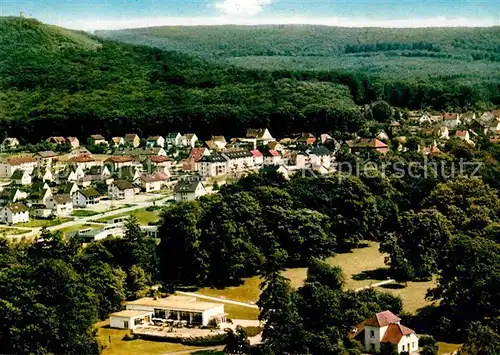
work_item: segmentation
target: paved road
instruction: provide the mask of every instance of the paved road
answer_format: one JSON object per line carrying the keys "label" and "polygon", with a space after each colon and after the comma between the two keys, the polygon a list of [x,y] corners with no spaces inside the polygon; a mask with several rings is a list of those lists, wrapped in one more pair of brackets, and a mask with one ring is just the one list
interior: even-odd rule
{"label": "paved road", "polygon": [[[152,201],[144,201],[133,203],[133,206],[127,207],[122,208],[110,211],[97,214],[92,216],[82,217],[74,217],[74,220],[54,226],[46,228],[50,231],[56,231],[60,229],[71,227],[88,223],[99,224],[91,221],[123,214],[128,212],[153,206],[153,205],[160,206],[164,205],[167,201],[171,200],[171,196],[166,197],[158,200]],[[31,228],[32,229],[28,232],[24,234],[14,235],[7,236],[13,239],[17,238],[28,237],[34,236],[39,234],[42,228]],[[10,226],[8,228],[26,229],[30,229],[30,228]],[[123,205],[127,204],[127,201],[123,201]]]}
{"label": "paved road", "polygon": [[390,279],[385,281],[384,281],[366,286],[355,289],[354,291],[357,292],[367,289],[373,288],[381,286],[388,284],[395,283],[396,281],[392,279]]}
{"label": "paved road", "polygon": [[244,307],[258,309],[258,306],[254,304],[247,303],[236,301],[220,298],[202,295],[197,293],[193,293],[187,292],[176,291],[177,294],[199,298],[224,303],[236,305]]}

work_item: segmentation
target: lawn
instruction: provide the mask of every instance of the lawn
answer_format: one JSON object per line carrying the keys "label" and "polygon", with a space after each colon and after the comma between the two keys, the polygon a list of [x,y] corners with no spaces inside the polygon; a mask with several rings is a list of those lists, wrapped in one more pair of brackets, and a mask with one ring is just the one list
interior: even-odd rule
{"label": "lawn", "polygon": [[109,327],[109,321],[105,321],[97,324],[98,328],[98,335],[100,344],[105,347],[101,354],[106,355],[158,355],[170,352],[189,350],[195,351],[201,348],[172,343],[148,341],[139,339],[127,341],[121,340],[126,334],[130,334],[130,330],[113,329]]}
{"label": "lawn", "polygon": [[58,229],[55,230],[64,233],[69,233],[78,231],[86,229],[93,229],[97,227],[96,225],[92,224],[80,224],[76,225],[64,228]]}
{"label": "lawn", "polygon": [[[373,242],[367,242],[365,247],[355,249],[351,252],[347,253],[338,254],[328,259],[330,265],[340,266],[344,272],[346,279],[346,286],[351,289],[355,289],[388,279],[387,278],[387,268],[384,262],[384,255],[378,252],[378,244]],[[435,281],[428,282],[409,282],[407,288],[402,285],[388,285],[378,288],[379,291],[388,292],[400,296],[403,300],[405,311],[414,312],[419,308],[431,304],[425,300],[425,295],[428,289],[434,285]],[[229,287],[222,289],[216,289],[204,288],[198,291],[202,294],[215,297],[222,297],[227,299],[245,302],[256,302],[260,295],[260,277],[254,277],[245,280],[242,285],[235,287]],[[284,271],[284,276],[290,279],[292,287],[297,288],[301,286],[306,278],[307,268],[295,268]]]}
{"label": "lawn", "polygon": [[20,229],[4,227],[0,227],[0,235],[6,236],[7,235],[19,235],[24,234],[30,232],[30,230],[28,229]]}
{"label": "lawn", "polygon": [[72,218],[65,217],[67,218],[47,219],[32,219],[28,222],[16,224],[17,227],[35,228],[50,227],[59,225],[73,220],[72,219]]}
{"label": "lawn", "polygon": [[72,216],[79,217],[88,217],[92,216],[97,215],[100,213],[98,212],[82,209],[80,210],[74,210],[72,214]]}
{"label": "lawn", "polygon": [[439,355],[444,354],[450,354],[459,349],[460,349],[461,345],[442,342],[438,342],[438,348],[439,346],[438,353]]}
{"label": "lawn", "polygon": [[128,216],[132,216],[136,217],[141,225],[147,225],[151,222],[156,222],[159,220],[159,216],[160,210],[148,211],[145,209],[139,209],[126,213],[118,214],[116,215],[95,220],[95,222],[107,222],[116,218],[124,217]]}

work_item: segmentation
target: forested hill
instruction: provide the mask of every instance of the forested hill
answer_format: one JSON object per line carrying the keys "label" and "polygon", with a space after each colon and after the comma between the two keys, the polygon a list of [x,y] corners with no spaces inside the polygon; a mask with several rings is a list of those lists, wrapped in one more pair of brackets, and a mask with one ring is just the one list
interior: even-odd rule
{"label": "forested hill", "polygon": [[331,57],[365,53],[405,51],[410,55],[427,55],[439,58],[458,58],[468,60],[487,59],[500,62],[500,27],[482,28],[428,28],[406,29],[368,28],[349,28],[307,25],[286,25],[240,26],[228,25],[224,26],[170,26],[111,31],[97,31],[97,35],[136,43],[160,46],[170,49],[223,57],[260,56],[322,56]]}
{"label": "forested hill", "polygon": [[356,81],[367,81],[380,97],[395,105],[416,108],[431,106],[443,109],[449,106],[461,106],[476,105],[481,102],[500,104],[500,27],[482,28],[429,28],[409,29],[345,28],[321,26],[277,25],[273,26],[211,26],[189,27],[157,27],[129,30],[97,32],[99,36],[130,43],[142,44],[199,55],[213,60],[246,68],[296,72],[319,71],[354,76]]}
{"label": "forested hill", "polygon": [[242,135],[248,127],[270,126],[278,135],[312,129],[322,131],[334,129],[355,131],[361,124],[359,111],[352,99],[348,88],[339,84],[311,79],[310,81],[296,80],[287,72],[274,76],[265,72],[222,67],[185,54],[104,40],[84,34],[46,25],[32,19],[0,18],[0,133],[30,141],[36,141],[52,135],[73,135],[83,138],[91,134],[119,135],[132,132],[142,135],[165,133],[178,130],[184,132],[195,131],[202,139],[214,134],[233,136]]}

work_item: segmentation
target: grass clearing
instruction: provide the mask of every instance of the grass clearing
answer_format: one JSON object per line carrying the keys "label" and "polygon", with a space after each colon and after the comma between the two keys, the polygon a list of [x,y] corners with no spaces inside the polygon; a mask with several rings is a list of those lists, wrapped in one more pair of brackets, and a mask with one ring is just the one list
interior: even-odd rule
{"label": "grass clearing", "polygon": [[92,211],[83,209],[79,210],[74,210],[72,214],[72,216],[77,217],[89,217],[94,216],[99,214],[99,212]]}
{"label": "grass clearing", "polygon": [[97,228],[97,226],[93,224],[79,224],[77,225],[76,225],[59,229],[56,229],[56,231],[64,233],[68,233],[75,232],[86,229],[93,229]]}
{"label": "grass clearing", "polygon": [[[355,249],[348,253],[338,254],[328,259],[328,263],[333,266],[340,266],[344,272],[346,279],[346,286],[350,289],[355,289],[388,279],[387,268],[384,262],[384,255],[378,252],[379,244],[374,242],[365,242],[366,246]],[[427,289],[435,285],[435,280],[427,282],[409,282],[407,287],[397,284],[390,284],[382,287],[378,287],[377,290],[390,293],[402,297],[405,311],[413,313],[418,309],[432,303],[424,299]],[[201,294],[209,296],[218,297],[244,302],[257,302],[261,292],[259,286],[261,281],[259,277],[252,277],[254,278],[245,279],[243,285],[221,289],[204,288],[197,291]],[[307,274],[307,268],[292,268],[283,272],[284,276],[290,279],[292,287],[297,288],[301,286],[306,278]],[[226,304],[225,308],[227,313],[230,305]],[[243,317],[240,319],[256,319]],[[248,311],[253,311],[249,307]],[[240,312],[237,308],[235,311]]]}
{"label": "grass clearing", "polygon": [[66,217],[62,218],[50,219],[31,219],[29,222],[21,223],[16,224],[17,227],[36,228],[51,227],[59,225],[67,222],[72,221],[72,218]]}
{"label": "grass clearing", "polygon": [[438,342],[438,353],[439,355],[446,354],[450,354],[460,349],[461,347],[461,345],[459,344],[455,344],[443,342]]}
{"label": "grass clearing", "polygon": [[170,352],[183,351],[195,351],[201,348],[172,343],[148,341],[140,339],[125,341],[121,339],[127,334],[131,334],[129,330],[115,329],[109,328],[109,320],[97,324],[99,342],[104,348],[101,354],[106,355],[158,355]]}
{"label": "grass clearing", "polygon": [[157,222],[159,219],[160,210],[156,210],[150,211],[144,208],[145,209],[139,209],[126,213],[119,214],[112,216],[101,218],[94,221],[95,222],[99,222],[104,223],[117,218],[123,217],[132,216],[136,217],[141,225],[147,225],[151,222]]}
{"label": "grass clearing", "polygon": [[0,226],[0,235],[4,236],[13,235],[19,235],[24,234],[30,232],[30,230],[28,229],[22,229],[12,228]]}

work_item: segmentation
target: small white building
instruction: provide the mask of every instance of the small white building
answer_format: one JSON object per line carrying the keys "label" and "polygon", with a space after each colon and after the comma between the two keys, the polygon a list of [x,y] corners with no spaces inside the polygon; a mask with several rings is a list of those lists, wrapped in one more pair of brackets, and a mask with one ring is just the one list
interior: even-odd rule
{"label": "small white building", "polygon": [[171,146],[178,147],[182,145],[182,141],[183,137],[179,132],[175,132],[173,133],[169,133],[165,138],[165,143],[167,146]]}
{"label": "small white building", "polygon": [[24,157],[12,158],[4,162],[0,163],[0,177],[11,177],[15,170],[20,170],[27,171],[30,175],[37,165],[37,160],[31,157],[25,156]]}
{"label": "small white building", "polygon": [[380,353],[382,343],[391,343],[397,346],[398,353],[407,352],[411,354],[419,351],[418,338],[415,331],[400,324],[401,319],[389,311],[385,311],[376,314],[372,317],[366,320],[361,324],[357,326],[353,337],[358,338],[362,341],[365,352]]}
{"label": "small white building", "polygon": [[38,167],[50,167],[57,159],[57,155],[55,152],[51,151],[42,151],[35,154],[34,157],[37,161]]}
{"label": "small white building", "polygon": [[139,183],[141,187],[144,191],[148,193],[148,192],[159,191],[164,188],[167,184],[170,176],[164,172],[157,172],[150,174],[145,174],[141,175],[139,179]]}
{"label": "small white building", "polygon": [[22,203],[10,203],[3,207],[0,211],[0,221],[7,224],[14,224],[21,223],[29,221],[29,211],[27,207]]}
{"label": "small white building", "polygon": [[227,151],[222,153],[222,155],[226,160],[226,172],[230,173],[239,172],[254,168],[254,156],[250,151],[246,150],[237,150],[233,151]]}
{"label": "small white building", "polygon": [[201,181],[182,180],[184,181],[179,181],[174,190],[175,197],[175,201],[179,202],[184,201],[193,201],[202,196],[206,194],[206,190],[205,187]]}
{"label": "small white building", "polygon": [[110,198],[116,200],[120,200],[127,199],[134,196],[136,192],[134,186],[129,181],[123,180],[116,180],[111,183],[108,187],[108,194]]}
{"label": "small white building", "polygon": [[73,202],[71,196],[68,194],[62,194],[58,195],[52,195],[47,199],[45,204],[47,209],[51,209],[53,214],[58,217],[65,216],[70,216],[73,211]]}
{"label": "small white building", "polygon": [[445,113],[443,114],[442,115],[442,120],[443,118],[442,124],[451,129],[455,129],[461,124],[460,115],[461,114],[455,113]]}
{"label": "small white building", "polygon": [[150,311],[138,310],[122,310],[124,311],[116,312],[110,315],[110,327],[120,329],[128,329],[132,330],[136,327],[143,324],[150,324],[153,314],[154,313]]}
{"label": "small white building", "polygon": [[259,150],[255,149],[251,151],[251,153],[253,157],[254,162],[254,166],[260,167],[259,166],[263,165],[264,161],[264,157],[262,153]]}
{"label": "small white building", "polygon": [[[142,298],[134,301],[126,302],[126,310],[140,311],[144,312],[144,317],[150,315],[154,318],[175,321],[186,321],[187,325],[208,326],[212,320],[219,323],[226,321],[226,314],[224,311],[224,304],[218,303],[211,303],[198,301],[193,297],[173,295],[166,298]],[[123,315],[111,314],[110,324],[120,325],[119,318],[123,319]],[[140,317],[139,313],[136,315],[129,314],[133,317]],[[124,319],[120,324],[125,328]],[[130,322],[127,328],[125,329],[130,329]]]}
{"label": "small white building", "polygon": [[146,147],[150,148],[155,147],[162,147],[162,149],[165,145],[165,138],[161,136],[149,136],[146,141]]}
{"label": "small white building", "polygon": [[31,185],[32,181],[31,175],[26,171],[24,170],[16,170],[11,177],[11,180],[17,185],[25,186],[26,185]]}
{"label": "small white building", "polygon": [[197,140],[198,142],[198,137],[193,133],[187,133],[186,135],[185,133],[182,139],[182,142],[184,146],[194,148],[196,145]]}
{"label": "small white building", "polygon": [[79,207],[83,208],[95,205],[99,203],[100,197],[100,193],[95,189],[90,187],[90,188],[81,189],[72,194],[73,207]]}

